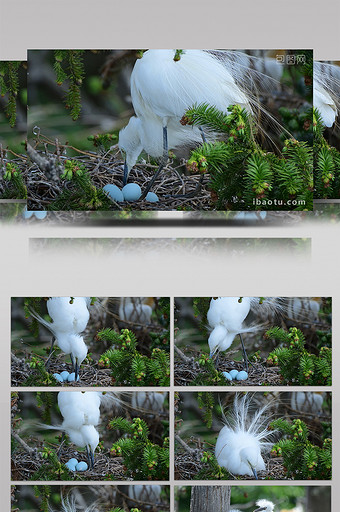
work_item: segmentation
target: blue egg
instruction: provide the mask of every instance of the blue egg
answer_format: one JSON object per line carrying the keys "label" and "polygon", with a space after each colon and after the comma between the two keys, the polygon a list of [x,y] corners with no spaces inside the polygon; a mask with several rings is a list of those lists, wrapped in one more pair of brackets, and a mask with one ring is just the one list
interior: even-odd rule
{"label": "blue egg", "polygon": [[[75,372],[73,372],[69,374],[67,378],[68,383],[69,382],[71,382],[75,381]],[[77,381],[79,381],[79,374],[77,377]]]}
{"label": "blue egg", "polygon": [[156,194],[152,192],[148,192],[145,198],[145,201],[154,202],[158,202],[159,200],[158,196]]}
{"label": "blue egg", "polygon": [[33,215],[33,211],[29,211],[27,210],[27,206],[25,206],[24,210],[22,214],[22,215],[24,219],[28,219]]}
{"label": "blue egg", "polygon": [[68,371],[64,371],[60,373],[60,375],[63,380],[63,381],[67,381],[69,374],[69,372]]}
{"label": "blue egg", "polygon": [[232,381],[232,379],[231,375],[227,372],[222,372],[223,375],[227,380]]}
{"label": "blue egg", "polygon": [[124,196],[121,190],[116,185],[110,184],[108,184],[104,186],[103,191],[107,193],[108,196],[112,199],[118,202],[123,202],[124,200]]}
{"label": "blue egg", "polygon": [[130,184],[125,185],[122,190],[122,192],[126,201],[137,201],[140,197],[142,193],[141,189],[139,185],[134,183],[130,183]]}
{"label": "blue egg", "polygon": [[53,377],[59,382],[63,382],[64,381],[60,374],[56,373],[54,375],[53,373]]}
{"label": "blue egg", "polygon": [[47,212],[45,211],[34,211],[34,214],[37,219],[41,220],[45,218],[47,214]]}
{"label": "blue egg", "polygon": [[78,471],[86,471],[88,468],[88,466],[86,462],[82,461],[78,463],[75,468],[77,472]]}
{"label": "blue egg", "polygon": [[235,379],[239,372],[236,370],[234,369],[229,372],[229,373],[232,379],[235,380]]}
{"label": "blue egg", "polygon": [[76,458],[72,458],[67,462],[74,464],[74,465],[78,464],[78,460]]}
{"label": "blue egg", "polygon": [[65,464],[67,468],[71,471],[75,471],[78,464],[76,464],[72,461],[75,459],[71,459]]}
{"label": "blue egg", "polygon": [[245,371],[241,371],[237,373],[236,380],[240,381],[248,379],[248,373]]}

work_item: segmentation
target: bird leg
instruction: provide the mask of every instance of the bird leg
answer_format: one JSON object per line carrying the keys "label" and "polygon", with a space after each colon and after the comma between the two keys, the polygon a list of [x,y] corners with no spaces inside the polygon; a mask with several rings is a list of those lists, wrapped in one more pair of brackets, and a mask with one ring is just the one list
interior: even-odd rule
{"label": "bird leg", "polygon": [[94,455],[92,451],[89,447],[90,446],[86,445],[87,455],[90,469],[93,469],[94,467]]}
{"label": "bird leg", "polygon": [[127,183],[128,176],[129,172],[126,160],[125,158],[124,167],[123,181],[123,185],[124,187]]}
{"label": "bird leg", "polygon": [[50,351],[49,354],[48,358],[45,364],[45,368],[47,369],[50,362],[50,360],[52,356],[53,352],[53,348],[55,341],[55,337],[53,336],[52,338]]}
{"label": "bird leg", "polygon": [[76,358],[75,363],[75,381],[76,383],[78,379],[79,369],[78,362]]}
{"label": "bird leg", "polygon": [[65,432],[62,433],[61,443],[57,453],[58,460],[60,460],[62,452],[62,448],[65,440]]}
{"label": "bird leg", "polygon": [[241,333],[239,333],[239,336],[241,341],[243,353],[244,361],[245,363],[246,371],[248,374],[248,359],[244,344],[243,339]]}
{"label": "bird leg", "polygon": [[72,353],[71,352],[70,357],[72,365],[72,368],[75,372],[75,364],[76,366],[75,360]]}
{"label": "bird leg", "polygon": [[152,187],[154,183],[158,177],[161,171],[166,164],[168,160],[168,143],[167,128],[165,125],[163,128],[163,155],[160,162],[158,169],[152,178],[149,182],[146,188],[142,194],[139,200],[143,200]]}

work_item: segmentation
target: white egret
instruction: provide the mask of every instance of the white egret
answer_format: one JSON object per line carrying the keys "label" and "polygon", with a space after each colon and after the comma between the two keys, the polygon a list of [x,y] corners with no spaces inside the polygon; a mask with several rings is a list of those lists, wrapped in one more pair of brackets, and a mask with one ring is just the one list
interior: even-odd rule
{"label": "white egret", "polygon": [[225,426],[221,430],[218,436],[215,448],[215,455],[219,465],[225,468],[232,474],[253,476],[258,480],[257,473],[266,469],[262,455],[263,451],[267,451],[272,444],[267,441],[270,434],[267,429],[268,421],[264,414],[268,407],[267,405],[259,409],[251,416],[249,410],[249,398],[246,394],[241,398],[236,394],[233,405],[233,409],[227,419],[224,415]]}
{"label": "white egret", "polygon": [[327,127],[332,127],[340,111],[340,67],[331,64],[314,61],[313,72],[313,104],[320,114],[322,123]]}
{"label": "white egret", "polygon": [[259,499],[261,500],[256,501],[256,505],[259,507],[255,509],[254,512],[273,512],[275,506],[274,503],[268,500],[264,499]]}
{"label": "white egret", "polygon": [[70,354],[71,359],[75,374],[75,380],[77,381],[80,366],[87,355],[87,347],[81,334],[86,328],[89,318],[89,312],[88,307],[90,299],[86,297],[53,297],[48,299],[47,304],[47,310],[53,322],[47,321],[36,312],[30,309],[30,314],[35,318],[55,336],[52,342],[51,352],[55,341],[59,348],[66,354]]}
{"label": "white egret", "polygon": [[[94,512],[99,512],[99,510],[96,506],[96,503],[91,504],[90,506],[85,509],[83,507],[79,508],[76,505],[76,500],[75,496],[72,495],[70,498],[69,496],[63,497],[62,495],[61,500],[62,512]],[[49,508],[50,512],[53,512],[51,508]]]}
{"label": "white egret", "polygon": [[121,297],[120,300],[119,312],[119,316],[122,321],[133,323],[142,324],[146,325],[151,323],[151,316],[153,311],[154,303],[153,298],[143,298]]}
{"label": "white egret", "polygon": [[280,298],[273,298],[269,297],[261,300],[259,297],[220,297],[216,298],[211,298],[210,305],[207,315],[207,319],[211,332],[208,339],[210,351],[210,357],[212,357],[217,353],[227,350],[231,345],[237,335],[239,335],[241,341],[246,370],[248,372],[248,360],[241,333],[257,331],[261,325],[257,323],[245,326],[243,323],[250,312],[265,314],[276,312],[282,308]]}
{"label": "white egret", "polygon": [[[69,437],[71,442],[77,446],[86,448],[90,468],[94,468],[94,452],[99,443],[99,434],[95,427],[98,426],[100,419],[100,407],[102,392],[82,392],[74,391],[68,392],[64,391],[58,393],[58,405],[64,420],[60,426],[45,426],[43,427],[63,431],[63,438],[66,433]],[[62,446],[61,442],[60,451]]]}
{"label": "white egret", "polygon": [[137,117],[132,117],[127,126],[119,134],[119,147],[126,153],[126,161],[124,171],[124,185],[127,181],[128,175],[143,148],[150,155],[161,159],[160,166],[141,197],[144,198],[158,176],[168,159],[168,149],[174,149],[180,146],[195,145],[200,141],[203,133],[199,128],[190,126],[182,126],[180,122],[185,113],[190,107],[204,103],[215,106],[219,110],[226,112],[229,106],[237,104],[251,113],[250,101],[247,96],[236,83],[231,72],[223,62],[214,53],[202,50],[185,50],[178,60],[174,60],[176,50],[160,49],[152,49],[145,52],[136,62],[131,75],[131,91],[132,103]]}
{"label": "white egret", "polygon": [[301,412],[317,414],[318,415],[322,414],[322,409],[324,398],[323,392],[293,392],[291,398],[291,407],[296,410]]}

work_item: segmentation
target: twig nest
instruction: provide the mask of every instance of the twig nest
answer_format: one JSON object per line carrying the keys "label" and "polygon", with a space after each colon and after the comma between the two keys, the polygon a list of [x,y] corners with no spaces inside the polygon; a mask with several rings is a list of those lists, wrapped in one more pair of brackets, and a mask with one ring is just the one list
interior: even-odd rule
{"label": "twig nest", "polygon": [[137,201],[140,197],[143,194],[139,185],[135,183],[129,183],[123,187],[122,192],[123,196],[126,201]]}
{"label": "twig nest", "polygon": [[86,471],[88,468],[88,464],[86,462],[82,461],[78,463],[77,463],[75,467],[75,470],[78,471]]}
{"label": "twig nest", "polygon": [[103,191],[108,195],[108,197],[118,202],[123,202],[124,200],[124,196],[122,192],[118,186],[112,184],[108,184],[103,187]]}
{"label": "twig nest", "polygon": [[158,202],[159,200],[158,196],[156,194],[152,192],[148,192],[145,198],[146,201],[151,202]]}

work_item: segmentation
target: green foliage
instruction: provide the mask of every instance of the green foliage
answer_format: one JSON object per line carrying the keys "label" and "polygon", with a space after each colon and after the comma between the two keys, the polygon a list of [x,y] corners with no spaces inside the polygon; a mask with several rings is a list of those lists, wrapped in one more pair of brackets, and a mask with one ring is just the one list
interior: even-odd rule
{"label": "green foliage", "polygon": [[51,412],[53,407],[55,403],[55,393],[51,392],[37,392],[36,395],[37,406],[42,409],[42,418],[45,423],[50,424],[51,424]]}
{"label": "green foliage", "polygon": [[41,452],[41,456],[44,462],[38,470],[33,474],[32,479],[34,481],[40,480],[51,481],[55,481],[59,480],[64,481],[74,480],[76,479],[81,480],[85,478],[80,476],[76,473],[71,473],[67,467],[59,461],[57,452],[53,449],[45,446]]}
{"label": "green foliage", "polygon": [[317,109],[314,109],[313,118],[314,142],[314,172],[315,194],[315,199],[325,199],[338,198],[340,195],[340,152],[335,148],[329,145],[323,136],[324,128],[322,123],[321,116]]}
{"label": "green foliage", "polygon": [[111,146],[112,146],[118,142],[118,136],[115,134],[105,133],[107,134],[98,134],[89,136],[88,139],[89,141],[93,142],[94,147],[96,147],[106,152],[110,150]]}
{"label": "green foliage", "polygon": [[27,199],[27,190],[25,180],[18,166],[14,163],[7,162],[6,169],[3,176],[4,180],[5,190],[1,197],[3,199]]}
{"label": "green foliage", "polygon": [[220,141],[205,144],[193,151],[187,165],[188,169],[193,172],[210,173],[210,187],[216,197],[216,209],[225,209],[252,210],[256,209],[295,210],[311,210],[313,205],[312,191],[313,187],[313,149],[305,142],[301,142],[295,139],[287,139],[284,143],[281,157],[272,153],[264,152],[256,141],[253,134],[254,130],[249,114],[238,106],[229,107],[229,115],[219,111],[215,108],[206,104],[202,104],[187,111],[181,122],[185,124],[192,124],[205,127],[223,134],[226,138],[225,142]]}
{"label": "green foliage", "polygon": [[124,434],[118,441],[113,444],[110,452],[112,456],[122,456],[129,477],[139,480],[147,479],[160,480],[167,480],[169,477],[169,438],[165,436],[162,445],[152,443],[149,439],[149,428],[145,421],[138,417],[131,421],[118,417],[109,422],[109,428],[118,430]]}
{"label": "green foliage", "polygon": [[68,185],[59,196],[49,207],[50,210],[58,211],[61,210],[109,210],[113,208],[113,203],[101,189],[97,189],[93,184],[90,176],[84,165],[75,160],[66,160],[64,171],[62,178],[69,181]]}
{"label": "green foliage", "polygon": [[6,117],[9,119],[9,123],[12,128],[15,126],[16,120],[16,104],[17,98],[19,91],[19,76],[18,78],[19,69],[23,62],[17,61],[0,61],[0,92],[1,96],[8,95],[7,104],[5,108]]}
{"label": "green foliage", "polygon": [[[327,346],[322,346],[319,351],[318,355],[310,353],[305,349],[305,338],[302,332],[298,329],[294,327],[290,328],[288,332],[279,327],[275,327],[267,331],[265,335],[267,339],[281,342],[279,347],[278,347],[268,355],[267,364],[279,366],[283,383],[291,385],[331,385],[332,381],[332,354],[331,349]],[[328,345],[332,334],[321,333]]]}
{"label": "green foliage", "polygon": [[201,461],[204,465],[194,478],[198,480],[228,480],[232,477],[227,470],[219,465],[215,456],[210,452],[203,452],[203,455]]}
{"label": "green foliage", "polygon": [[85,73],[83,59],[84,50],[57,50],[53,53],[55,54],[54,71],[55,71],[57,84],[60,85],[67,81],[68,83],[68,89],[66,94],[65,103],[66,108],[70,109],[70,113],[73,120],[78,119],[81,111],[81,87]]}
{"label": "green foliage", "polygon": [[[111,343],[112,347],[103,354],[98,362],[99,366],[107,367],[111,368],[113,381],[115,385],[152,386],[169,386],[170,382],[170,356],[168,352],[159,348],[153,348],[150,357],[142,354],[138,351],[137,339],[134,333],[127,329],[122,329],[120,334],[111,329],[104,329],[97,334],[97,340]],[[157,337],[158,341],[159,338],[164,339],[164,335]]]}
{"label": "green foliage", "polygon": [[34,486],[34,493],[36,497],[40,497],[41,500],[40,505],[40,510],[43,512],[50,512],[49,503],[51,495],[51,487],[47,485],[41,486],[36,486],[38,485]]}
{"label": "green foliage", "polygon": [[287,478],[291,478],[304,480],[308,479],[325,480],[331,480],[332,456],[332,444],[331,439],[325,438],[320,446],[313,445],[309,440],[309,433],[307,425],[299,419],[293,420],[292,422],[282,419],[278,419],[271,422],[271,428],[275,429],[284,434],[284,437],[272,447],[271,455],[275,457],[282,457],[285,468],[287,472]]}
{"label": "green foliage", "polygon": [[210,429],[212,425],[213,416],[213,409],[215,404],[214,399],[212,393],[206,392],[200,392],[202,393],[198,393],[198,405],[200,409],[204,409],[203,414],[203,419],[209,429]]}

